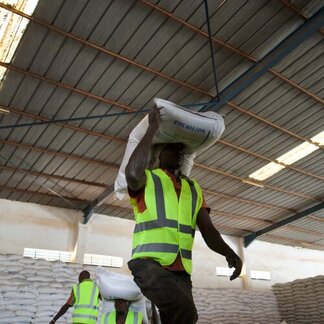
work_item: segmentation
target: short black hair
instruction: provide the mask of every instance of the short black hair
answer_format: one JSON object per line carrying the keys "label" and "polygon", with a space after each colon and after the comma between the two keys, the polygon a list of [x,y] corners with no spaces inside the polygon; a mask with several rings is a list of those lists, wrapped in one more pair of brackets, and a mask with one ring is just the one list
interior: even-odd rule
{"label": "short black hair", "polygon": [[90,279],[90,273],[88,271],[84,270],[79,274],[79,279],[78,277],[80,284],[83,280]]}

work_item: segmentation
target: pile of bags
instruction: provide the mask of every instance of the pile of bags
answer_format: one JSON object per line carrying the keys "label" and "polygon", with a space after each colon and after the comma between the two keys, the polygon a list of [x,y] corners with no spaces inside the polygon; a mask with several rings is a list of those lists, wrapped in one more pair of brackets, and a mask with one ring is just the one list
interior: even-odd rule
{"label": "pile of bags", "polygon": [[[13,254],[0,255],[0,323],[27,323],[40,324],[49,323],[51,319],[66,302],[71,290],[72,285],[77,281],[78,275],[82,269],[81,265],[68,266],[68,264],[61,262],[50,262],[43,260],[37,260]],[[71,315],[71,309],[60,319],[60,323],[70,323]]]}
{"label": "pile of bags", "polygon": [[199,317],[198,324],[209,324],[213,323],[226,324],[241,323],[239,324],[262,323],[279,323],[281,322],[276,299],[272,292],[263,292],[238,289],[231,289],[221,288],[217,289],[193,288],[193,294]]}
{"label": "pile of bags", "polygon": [[[144,324],[150,323],[151,311],[151,304],[141,293],[138,287],[134,282],[132,277],[106,270],[96,266],[88,266],[71,263],[66,263],[59,261],[49,261],[37,259],[26,258],[22,256],[12,254],[0,255],[0,323],[8,324],[15,323],[23,324],[26,323],[40,324],[49,323],[53,317],[66,302],[71,292],[72,287],[78,280],[79,273],[83,270],[89,271],[92,279],[97,281],[103,299],[101,304],[100,302],[98,324],[102,313],[109,313],[114,310],[114,299],[118,298],[132,301],[130,308],[134,311],[140,311],[143,315],[143,320]],[[70,308],[66,314],[59,319],[59,323],[67,324],[71,323],[73,308]]]}
{"label": "pile of bags", "polygon": [[283,284],[276,284],[271,287],[277,299],[279,309],[282,319],[289,323],[324,323],[324,276],[315,276],[315,277],[303,279],[299,279]]}

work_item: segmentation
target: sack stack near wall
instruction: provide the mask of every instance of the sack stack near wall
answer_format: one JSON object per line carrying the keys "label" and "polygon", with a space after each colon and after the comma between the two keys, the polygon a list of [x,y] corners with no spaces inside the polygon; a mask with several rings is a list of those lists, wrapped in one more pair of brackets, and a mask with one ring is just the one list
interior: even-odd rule
{"label": "sack stack near wall", "polygon": [[[20,323],[47,324],[66,301],[71,291],[72,285],[76,283],[79,273],[83,270],[89,270],[92,279],[96,279],[96,271],[99,267],[91,266],[84,266],[77,264],[56,261],[52,262],[27,258],[17,255],[0,255],[0,323]],[[281,323],[275,297],[272,292],[256,292],[238,289],[212,289],[194,288],[193,293],[199,315],[198,324],[223,324],[277,323]],[[60,318],[58,323],[71,323],[72,307],[64,316]],[[315,290],[319,300],[321,291]],[[100,304],[100,317],[102,312],[102,304]]]}
{"label": "sack stack near wall", "polygon": [[292,323],[297,324],[308,323],[317,324],[324,323],[324,276],[317,276],[312,278],[300,279],[287,283],[281,284],[275,284],[272,288],[277,300],[278,305],[281,316],[288,324]]}
{"label": "sack stack near wall", "polygon": [[[91,277],[95,279],[95,268],[90,266],[86,267],[76,264],[63,263],[58,261],[52,262],[41,260],[36,260],[12,254],[0,255],[0,323],[21,323],[19,324],[27,323],[40,324],[49,323],[52,318],[65,303],[70,294],[72,286],[77,282],[79,273],[83,270],[87,270],[91,273]],[[60,318],[59,323],[71,323],[72,308],[70,308],[66,314]]]}
{"label": "sack stack near wall", "polygon": [[281,323],[275,295],[271,292],[258,292],[240,289],[224,289],[226,288],[212,289],[194,288],[193,291],[194,298],[199,315],[198,324],[244,324],[259,323],[276,324]]}

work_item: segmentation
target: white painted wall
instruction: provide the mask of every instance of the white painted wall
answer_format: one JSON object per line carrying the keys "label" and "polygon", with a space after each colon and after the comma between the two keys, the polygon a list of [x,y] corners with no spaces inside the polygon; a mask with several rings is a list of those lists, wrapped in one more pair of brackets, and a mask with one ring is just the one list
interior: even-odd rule
{"label": "white painted wall", "polygon": [[13,253],[22,254],[24,247],[38,248],[47,249],[73,251],[75,241],[77,232],[75,231],[78,223],[82,218],[82,214],[71,210],[45,206],[35,204],[16,202],[0,199],[0,237],[1,241],[0,248],[0,253]]}
{"label": "white painted wall", "polygon": [[[118,271],[128,273],[127,262],[130,258],[131,252],[131,238],[134,225],[133,221],[95,214],[86,226],[80,225],[82,218],[82,214],[76,211],[27,203],[16,202],[0,199],[0,253],[11,253],[22,254],[25,247],[69,251],[73,251],[77,245],[79,258],[85,253],[99,254],[123,257],[124,261],[123,268]],[[240,288],[247,287],[254,290],[268,290],[273,284],[287,282],[299,278],[303,278],[324,274],[324,252],[300,248],[291,247],[258,241],[253,242],[244,252],[245,263],[248,270],[271,271],[272,281],[260,281],[250,280],[244,281],[240,279],[230,282],[228,278],[216,276],[216,266],[227,266],[225,258],[208,249],[199,232],[197,231],[193,253],[193,271],[192,280],[195,287],[208,288]],[[224,235],[224,240],[240,255],[240,239]]]}

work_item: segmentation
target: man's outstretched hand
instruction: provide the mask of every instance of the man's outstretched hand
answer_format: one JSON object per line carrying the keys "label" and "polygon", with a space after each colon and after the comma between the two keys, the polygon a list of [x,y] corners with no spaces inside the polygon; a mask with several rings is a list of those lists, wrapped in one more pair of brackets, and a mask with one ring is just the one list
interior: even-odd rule
{"label": "man's outstretched hand", "polygon": [[235,252],[231,250],[226,256],[226,259],[228,263],[229,268],[230,268],[234,267],[235,269],[233,273],[230,278],[231,281],[235,279],[240,275],[242,268],[242,262],[240,258]]}

